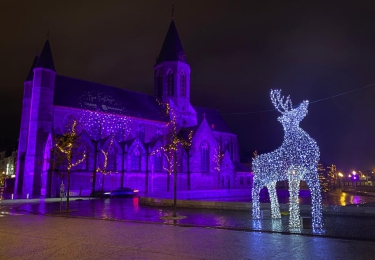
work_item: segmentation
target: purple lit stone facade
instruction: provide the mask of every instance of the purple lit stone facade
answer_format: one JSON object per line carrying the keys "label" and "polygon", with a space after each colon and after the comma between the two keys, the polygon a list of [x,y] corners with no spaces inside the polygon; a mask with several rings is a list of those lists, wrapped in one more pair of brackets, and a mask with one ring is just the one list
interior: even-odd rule
{"label": "purple lit stone facade", "polygon": [[[178,151],[177,184],[178,190],[197,190],[243,188],[251,188],[250,173],[239,161],[239,149],[237,137],[229,128],[216,110],[193,106],[190,102],[190,67],[187,62],[173,21],[172,21],[156,65],[154,67],[155,97],[143,94],[63,76],[56,74],[48,39],[39,59],[34,64],[25,84],[19,143],[18,166],[16,176],[16,192],[25,196],[34,196],[41,195],[49,197],[57,196],[61,182],[66,183],[66,178],[60,176],[66,170],[60,169],[57,173],[50,166],[51,148],[54,144],[54,136],[63,134],[67,130],[66,125],[74,119],[79,121],[85,111],[94,111],[100,116],[112,114],[119,118],[126,118],[130,122],[123,134],[116,134],[111,147],[109,135],[95,134],[96,128],[79,123],[78,128],[80,149],[88,155],[85,161],[72,169],[71,178],[71,191],[75,194],[89,195],[93,190],[109,190],[119,187],[130,187],[146,193],[173,191],[173,177],[163,168],[168,164],[165,156],[152,154],[162,143],[159,137],[165,133],[165,127],[169,119],[163,116],[163,112],[156,99],[169,103],[178,116],[179,126],[191,128],[194,132],[192,145],[190,151],[182,150]],[[108,170],[115,172],[104,176],[95,170],[103,165],[104,158],[100,150],[109,150]],[[221,167],[221,173],[215,170],[214,155],[220,144],[225,155]],[[168,49],[171,45],[179,48]]]}

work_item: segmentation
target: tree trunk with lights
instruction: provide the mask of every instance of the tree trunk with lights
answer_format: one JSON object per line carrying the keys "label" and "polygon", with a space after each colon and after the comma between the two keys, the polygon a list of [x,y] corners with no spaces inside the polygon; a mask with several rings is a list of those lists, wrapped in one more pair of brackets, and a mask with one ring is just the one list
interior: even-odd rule
{"label": "tree trunk with lights", "polygon": [[67,196],[66,207],[66,211],[69,211],[69,207],[70,193],[70,169],[68,169],[67,174]]}
{"label": "tree trunk with lights", "polygon": [[173,217],[176,217],[177,205],[177,174],[177,161],[176,148],[174,151],[173,161],[174,163],[174,170],[173,168],[174,176],[174,206]]}
{"label": "tree trunk with lights", "polygon": [[[56,138],[56,143],[54,148],[53,148],[55,156],[53,160],[54,160],[54,164],[58,168],[66,163],[67,165],[67,192],[66,211],[69,211],[70,189],[70,182],[71,168],[78,165],[86,159],[86,155],[84,151],[81,159],[77,159],[78,155],[77,150],[78,147],[77,142],[77,136],[75,127],[76,127],[77,122],[74,120],[71,129],[68,133],[63,134],[63,136]],[[72,162],[73,158],[76,159],[75,163]]]}

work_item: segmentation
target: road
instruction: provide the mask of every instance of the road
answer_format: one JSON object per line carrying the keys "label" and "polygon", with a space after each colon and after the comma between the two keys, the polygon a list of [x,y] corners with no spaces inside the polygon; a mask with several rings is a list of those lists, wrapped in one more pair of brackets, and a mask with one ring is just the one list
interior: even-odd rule
{"label": "road", "polygon": [[359,259],[363,260],[372,259],[375,254],[374,242],[355,241],[295,235],[270,234],[266,233],[238,231],[196,227],[182,227],[170,225],[137,223],[88,219],[56,217],[37,215],[0,215],[0,255],[0,259],[60,259],[67,260],[88,259],[92,260],[99,259],[177,259],[181,260],[206,259],[313,259]]}

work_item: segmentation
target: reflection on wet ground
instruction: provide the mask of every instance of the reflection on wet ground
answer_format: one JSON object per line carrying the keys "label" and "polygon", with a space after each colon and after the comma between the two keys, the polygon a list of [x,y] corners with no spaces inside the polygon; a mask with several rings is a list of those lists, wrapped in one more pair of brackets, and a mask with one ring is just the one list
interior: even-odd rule
{"label": "reflection on wet ground", "polygon": [[[324,205],[341,206],[345,206],[349,204],[375,203],[375,197],[368,196],[364,196],[343,192],[340,190],[336,190],[326,193],[322,194],[322,204]],[[202,198],[197,200],[220,201],[228,201],[247,202],[251,202],[251,197],[250,196],[246,197],[239,197],[217,198]],[[311,199],[309,190],[301,190],[299,196],[299,204],[311,204]],[[289,203],[289,194],[287,190],[277,190],[278,198],[280,204],[285,204]],[[261,203],[270,203],[269,195],[266,189],[263,189],[260,195],[260,199]]]}
{"label": "reflection on wet ground", "polygon": [[59,212],[60,207],[60,203],[56,202],[50,203],[43,203],[24,205],[19,208],[20,212],[25,213],[29,212],[54,215],[68,215],[72,217],[85,217],[99,219],[159,223],[197,226],[243,230],[251,230],[275,232],[296,233],[305,234],[320,233],[320,235],[337,237],[361,239],[375,239],[375,218],[371,217],[344,216],[342,215],[328,215],[324,216],[324,230],[301,229],[295,230],[290,230],[288,226],[288,216],[283,216],[282,219],[276,220],[269,219],[253,220],[250,211],[209,210],[205,209],[178,209],[178,216],[186,216],[186,218],[177,220],[166,220],[161,218],[167,216],[171,216],[173,212],[171,208],[161,208],[138,205],[138,198],[110,198],[102,199],[76,201],[72,201],[70,205],[72,212],[66,213]]}

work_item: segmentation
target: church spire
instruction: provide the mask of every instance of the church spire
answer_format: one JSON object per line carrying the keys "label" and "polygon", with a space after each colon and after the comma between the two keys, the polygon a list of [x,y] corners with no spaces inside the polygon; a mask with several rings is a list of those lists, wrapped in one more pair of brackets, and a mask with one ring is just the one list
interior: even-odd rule
{"label": "church spire", "polygon": [[37,53],[32,64],[31,68],[25,81],[32,81],[33,79],[34,73],[33,71],[37,64],[39,56],[38,57],[38,53]]}
{"label": "church spire", "polygon": [[50,46],[49,39],[48,36],[44,46],[38,61],[36,66],[34,67],[38,68],[42,68],[49,69],[55,71],[56,71],[55,68],[52,56],[51,48]]}
{"label": "church spire", "polygon": [[172,20],[174,20],[174,1],[172,4]]}
{"label": "church spire", "polygon": [[165,61],[179,61],[187,63],[186,62],[186,56],[181,43],[175,24],[173,17],[167,33],[162,47],[160,53],[156,62],[156,64],[158,64]]}

